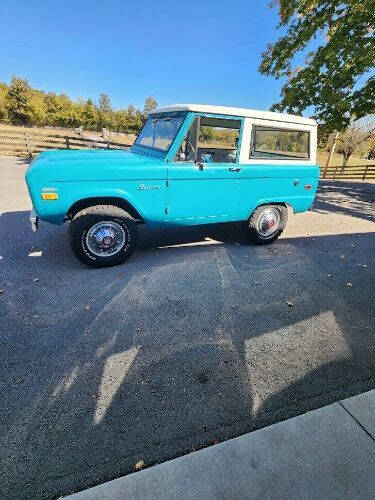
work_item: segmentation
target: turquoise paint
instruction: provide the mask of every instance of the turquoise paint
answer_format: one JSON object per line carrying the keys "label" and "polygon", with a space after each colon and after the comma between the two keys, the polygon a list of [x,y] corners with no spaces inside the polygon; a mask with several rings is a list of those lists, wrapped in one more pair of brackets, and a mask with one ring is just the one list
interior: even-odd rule
{"label": "turquoise paint", "polygon": [[[78,201],[88,198],[119,197],[128,201],[148,224],[172,224],[187,225],[227,221],[246,220],[257,206],[268,203],[288,203],[296,213],[308,210],[313,202],[318,182],[319,170],[318,166],[300,165],[253,165],[243,164],[235,163],[206,163],[202,168],[191,162],[177,162],[173,161],[183,139],[197,114],[189,112],[167,153],[136,146],[127,151],[113,150],[60,150],[43,152],[32,162],[26,174],[26,181],[34,208],[40,219],[55,224],[62,224],[71,206]],[[41,195],[43,190],[57,190],[60,199],[54,201],[43,201]],[[243,121],[240,117],[226,117],[241,120],[240,141],[242,136]],[[304,187],[310,183],[313,189],[306,191]],[[232,170],[239,167],[239,171]]]}

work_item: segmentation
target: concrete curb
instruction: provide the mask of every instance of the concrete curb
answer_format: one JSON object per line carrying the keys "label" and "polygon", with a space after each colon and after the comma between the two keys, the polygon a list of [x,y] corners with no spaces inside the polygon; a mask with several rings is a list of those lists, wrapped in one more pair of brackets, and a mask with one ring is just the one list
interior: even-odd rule
{"label": "concrete curb", "polygon": [[238,499],[253,498],[307,498],[311,499],[332,498],[372,498],[375,492],[375,390],[267,427],[130,475],[114,480],[67,497],[72,500],[103,499],[193,499],[200,498],[211,499],[234,498]]}

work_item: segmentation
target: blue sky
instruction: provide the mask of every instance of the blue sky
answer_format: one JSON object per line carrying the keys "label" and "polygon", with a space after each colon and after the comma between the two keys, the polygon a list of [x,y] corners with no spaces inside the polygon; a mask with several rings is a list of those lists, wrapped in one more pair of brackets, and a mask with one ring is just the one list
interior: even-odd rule
{"label": "blue sky", "polygon": [[262,51],[267,43],[276,39],[277,10],[267,8],[268,0],[206,1],[190,0],[186,2],[163,0],[142,0],[135,2],[108,0],[104,2],[68,0],[63,2],[31,1],[0,2],[1,29],[0,34],[0,81],[8,82],[13,74],[27,78],[32,86],[47,91],[63,92],[74,98],[80,97],[97,99],[100,92],[109,93],[114,107],[123,107],[131,103],[142,108],[145,96],[153,95],[161,105],[182,102],[230,105],[266,109],[277,100],[282,82],[260,75],[257,71]]}

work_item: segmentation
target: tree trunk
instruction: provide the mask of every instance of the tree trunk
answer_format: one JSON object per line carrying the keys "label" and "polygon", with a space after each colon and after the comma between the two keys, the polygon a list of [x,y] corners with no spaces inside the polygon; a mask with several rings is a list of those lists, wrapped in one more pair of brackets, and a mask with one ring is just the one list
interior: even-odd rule
{"label": "tree trunk", "polygon": [[347,165],[349,160],[349,159],[351,155],[349,154],[343,154],[343,161],[342,166],[340,172],[341,174]]}
{"label": "tree trunk", "polygon": [[336,131],[331,148],[330,149],[325,168],[323,174],[323,178],[325,178],[327,174],[332,160],[336,145],[338,137],[339,137],[339,132]]}

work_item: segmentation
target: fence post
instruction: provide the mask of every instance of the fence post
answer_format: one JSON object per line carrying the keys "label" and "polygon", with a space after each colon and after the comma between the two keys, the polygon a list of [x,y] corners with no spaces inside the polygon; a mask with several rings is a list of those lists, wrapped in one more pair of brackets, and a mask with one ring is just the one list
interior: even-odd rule
{"label": "fence post", "polygon": [[[340,132],[336,131],[332,145],[330,149],[330,151],[323,174],[323,178],[325,178],[327,174],[328,169],[330,166],[332,160],[336,145],[339,134],[339,133]],[[335,173],[336,175],[336,171],[335,169]]]}
{"label": "fence post", "polygon": [[25,137],[25,141],[27,152],[30,158],[31,156],[32,158],[32,146],[31,144],[29,135],[27,131],[26,130],[24,131]]}
{"label": "fence post", "polygon": [[362,180],[365,180],[367,172],[369,168],[369,165],[367,165],[364,171],[364,173],[362,177]]}
{"label": "fence post", "polygon": [[68,136],[65,136],[66,144],[66,148],[69,149],[70,149],[70,145],[69,138]]}

